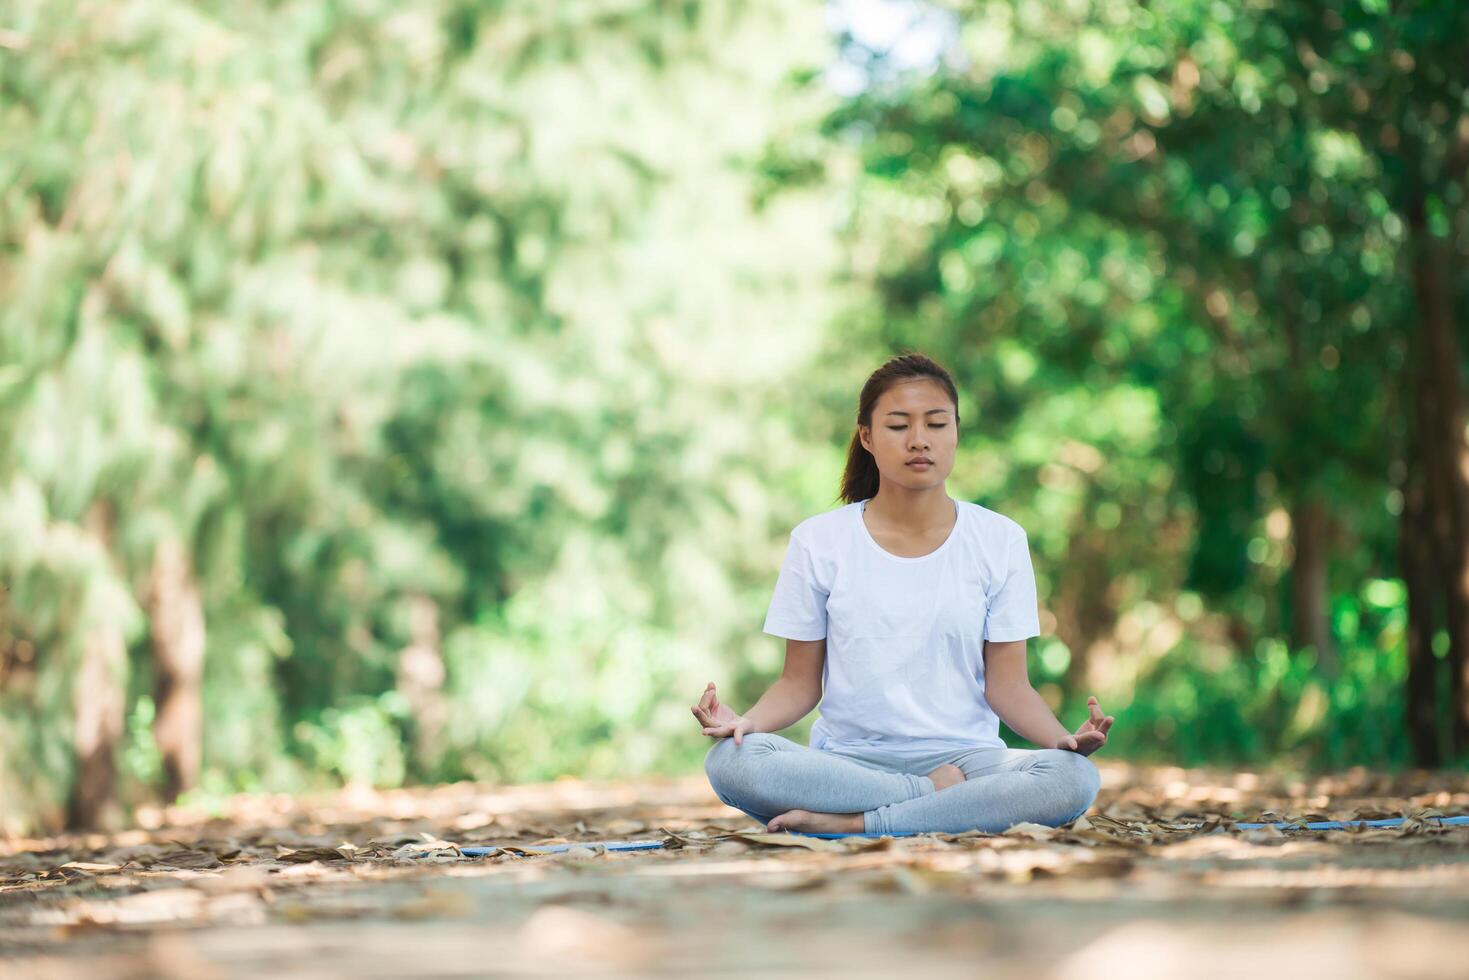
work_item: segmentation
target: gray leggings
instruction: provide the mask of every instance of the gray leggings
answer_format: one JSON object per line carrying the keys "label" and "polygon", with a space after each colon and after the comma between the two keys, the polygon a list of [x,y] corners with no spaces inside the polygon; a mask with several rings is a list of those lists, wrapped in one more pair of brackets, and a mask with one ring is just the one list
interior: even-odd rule
{"label": "gray leggings", "polygon": [[[730,737],[718,739],[706,754],[705,769],[715,793],[724,802],[763,823],[791,809],[830,813],[863,813],[865,833],[960,832],[975,829],[993,834],[1026,821],[1052,826],[1064,825],[1085,813],[1095,799],[1101,780],[1096,766],[1084,755],[1057,749],[976,748],[942,751],[915,759],[903,759],[878,750],[816,750],[770,733],[749,733],[738,747]],[[963,770],[967,780],[938,792],[926,774],[948,762]]]}

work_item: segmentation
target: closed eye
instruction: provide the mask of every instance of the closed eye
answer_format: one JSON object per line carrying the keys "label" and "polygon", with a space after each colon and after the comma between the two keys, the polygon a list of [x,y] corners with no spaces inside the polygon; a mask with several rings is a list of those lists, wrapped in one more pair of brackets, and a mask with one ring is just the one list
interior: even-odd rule
{"label": "closed eye", "polygon": [[[899,431],[906,428],[906,426],[888,426],[889,429],[893,431]],[[931,424],[929,428],[942,428],[946,427],[946,424]]]}

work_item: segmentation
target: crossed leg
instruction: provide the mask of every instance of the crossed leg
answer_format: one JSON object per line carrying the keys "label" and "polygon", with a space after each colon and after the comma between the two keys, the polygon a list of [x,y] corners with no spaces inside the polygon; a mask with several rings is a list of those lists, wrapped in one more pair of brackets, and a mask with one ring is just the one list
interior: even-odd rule
{"label": "crossed leg", "polygon": [[972,829],[998,834],[1017,823],[1032,822],[1054,827],[1073,821],[1090,809],[1100,787],[1100,775],[1095,765],[1084,755],[1062,749],[1023,749],[1006,748],[972,750],[954,761],[967,775],[963,782],[924,799],[897,802],[864,812],[862,830],[868,833],[961,832]]}
{"label": "crossed leg", "polygon": [[937,791],[934,781],[927,776],[885,770],[877,766],[797,744],[784,737],[767,733],[748,733],[738,746],[731,737],[717,740],[706,755],[705,769],[715,794],[723,801],[764,824],[794,808],[831,813],[859,813],[895,803],[932,795]]}
{"label": "crossed leg", "polygon": [[960,832],[973,829],[996,833],[1025,820],[1056,827],[1075,819],[1091,806],[1101,783],[1096,767],[1084,755],[1057,749],[984,748],[965,751],[948,760],[966,778],[951,785],[941,766],[931,777],[887,770],[864,760],[801,746],[775,734],[751,733],[740,747],[727,738],[714,743],[706,757],[705,770],[719,799],[775,829],[859,833]]}

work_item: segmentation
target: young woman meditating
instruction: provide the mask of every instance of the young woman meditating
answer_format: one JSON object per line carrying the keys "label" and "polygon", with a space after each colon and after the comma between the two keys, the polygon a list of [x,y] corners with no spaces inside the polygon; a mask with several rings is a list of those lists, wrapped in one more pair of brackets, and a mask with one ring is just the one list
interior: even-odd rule
{"label": "young woman meditating", "polygon": [[[1039,633],[1036,592],[1026,534],[1016,522],[984,507],[947,496],[944,483],[954,464],[959,422],[956,390],[948,372],[927,357],[911,353],[888,361],[864,385],[842,485],[845,506],[803,520],[792,532],[762,631],[787,639],[784,673],[743,716],[718,700],[712,681],[691,711],[715,742],[706,756],[706,772],[719,799],[777,830],[866,833],[1001,831],[1024,820],[1057,827],[1089,809],[1099,788],[1099,772],[1087,756],[1103,745],[1113,721],[1091,697],[1089,719],[1073,733],[1063,727],[1027,679],[1025,640]],[[807,748],[774,733],[804,717],[819,701],[821,712]],[[1008,749],[997,733],[1000,718],[1017,733],[1045,749]]]}

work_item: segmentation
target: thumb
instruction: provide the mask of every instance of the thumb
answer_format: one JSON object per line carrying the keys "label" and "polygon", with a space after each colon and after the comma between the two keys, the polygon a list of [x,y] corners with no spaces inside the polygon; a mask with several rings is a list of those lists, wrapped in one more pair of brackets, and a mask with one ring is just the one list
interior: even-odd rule
{"label": "thumb", "polygon": [[1064,747],[1074,751],[1077,747],[1077,743],[1075,738],[1068,735],[1064,741]]}
{"label": "thumb", "polygon": [[743,732],[742,728],[736,726],[733,735],[736,745],[742,745],[742,738]]}

